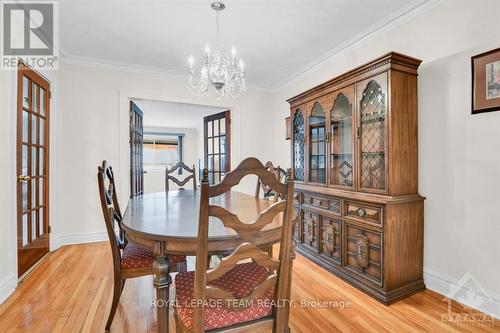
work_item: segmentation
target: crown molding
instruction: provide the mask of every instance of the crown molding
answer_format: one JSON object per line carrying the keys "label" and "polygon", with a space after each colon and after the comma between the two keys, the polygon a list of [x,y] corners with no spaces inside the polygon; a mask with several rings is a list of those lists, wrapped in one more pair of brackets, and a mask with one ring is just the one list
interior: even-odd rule
{"label": "crown molding", "polygon": [[[141,65],[132,63],[122,62],[106,59],[94,57],[85,57],[73,55],[66,52],[61,52],[60,58],[60,62],[64,64],[86,66],[115,71],[122,71],[143,74],[152,74],[161,75],[168,78],[178,79],[187,81],[188,72],[166,69],[161,67]],[[247,82],[247,87],[252,90],[264,92],[268,92],[271,90],[271,86]]]}
{"label": "crown molding", "polygon": [[358,48],[370,41],[424,13],[433,8],[444,0],[414,0],[414,1],[376,23],[334,48],[285,78],[271,85],[271,90],[275,92],[283,89],[307,75],[309,73],[331,62],[354,49]]}

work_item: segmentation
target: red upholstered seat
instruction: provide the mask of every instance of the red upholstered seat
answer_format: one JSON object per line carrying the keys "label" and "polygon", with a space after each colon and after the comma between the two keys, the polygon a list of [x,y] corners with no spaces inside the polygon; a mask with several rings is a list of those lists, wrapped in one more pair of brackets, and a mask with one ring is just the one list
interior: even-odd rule
{"label": "red upholstered seat", "polygon": [[[121,269],[133,269],[150,268],[153,266],[154,256],[151,250],[140,247],[132,244],[128,244],[123,251],[121,263]],[[169,259],[172,264],[175,264],[186,261],[186,257],[183,255],[168,255]]]}
{"label": "red upholstered seat", "polygon": [[[273,309],[272,304],[274,293],[274,286],[265,292],[258,301],[243,310],[240,309],[234,310],[215,300],[207,299],[204,303],[204,308],[205,330],[216,329],[271,316]],[[210,283],[210,286],[218,287],[224,290],[232,292],[236,298],[241,298],[246,296],[255,287],[264,281],[269,275],[268,271],[263,267],[252,262],[238,265],[218,279]],[[176,308],[179,319],[187,329],[193,329],[193,313],[194,307],[192,302],[193,296],[195,272],[181,272],[175,276],[176,298]]]}

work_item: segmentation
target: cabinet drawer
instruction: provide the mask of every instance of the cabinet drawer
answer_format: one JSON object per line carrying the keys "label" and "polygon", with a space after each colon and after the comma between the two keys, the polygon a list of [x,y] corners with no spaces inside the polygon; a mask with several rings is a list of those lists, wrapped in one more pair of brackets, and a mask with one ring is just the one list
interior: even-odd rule
{"label": "cabinet drawer", "polygon": [[365,229],[345,222],[344,229],[346,246],[345,247],[345,267],[355,273],[359,276],[367,279],[379,285],[382,285],[382,233]]}
{"label": "cabinet drawer", "polygon": [[348,201],[345,202],[344,216],[356,219],[365,222],[379,226],[383,225],[382,224],[383,218],[383,210],[382,206],[373,205]]}
{"label": "cabinet drawer", "polygon": [[340,215],[341,208],[341,204],[340,199],[335,198],[331,198],[320,196],[308,194],[303,194],[303,204],[309,205],[311,206],[328,210],[335,214]]}
{"label": "cabinet drawer", "polygon": [[318,221],[319,215],[317,214],[305,211],[303,213],[302,243],[316,250],[318,246]]}
{"label": "cabinet drawer", "polygon": [[341,263],[341,245],[342,239],[341,226],[341,222],[330,218],[325,217],[320,215],[319,220],[320,220],[319,237],[320,240],[319,249],[320,254],[328,259],[330,259],[340,265]]}

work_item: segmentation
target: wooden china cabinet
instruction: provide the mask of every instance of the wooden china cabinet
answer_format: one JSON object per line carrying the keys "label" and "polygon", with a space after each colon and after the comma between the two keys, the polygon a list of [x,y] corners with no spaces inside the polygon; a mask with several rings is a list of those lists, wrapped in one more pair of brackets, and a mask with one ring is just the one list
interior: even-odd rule
{"label": "wooden china cabinet", "polygon": [[392,52],[287,100],[291,106],[290,121],[291,125],[292,163],[296,183],[295,204],[300,213],[294,236],[300,253],[382,302],[388,304],[425,288],[423,280],[423,197],[418,194],[418,153],[417,70],[421,60]]}

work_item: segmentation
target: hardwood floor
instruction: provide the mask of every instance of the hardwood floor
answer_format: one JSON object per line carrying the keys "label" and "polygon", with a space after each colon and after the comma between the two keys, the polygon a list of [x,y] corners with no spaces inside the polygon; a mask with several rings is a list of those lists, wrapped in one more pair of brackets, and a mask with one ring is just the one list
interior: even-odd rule
{"label": "hardwood floor", "polygon": [[[103,332],[112,298],[112,270],[110,249],[106,242],[63,247],[47,256],[39,266],[23,280],[14,294],[0,306],[0,332]],[[500,322],[496,321],[489,326],[480,327],[477,323],[464,327],[448,325],[441,321],[441,315],[447,313],[447,303],[442,301],[442,296],[432,291],[422,292],[389,306],[385,306],[305,259],[299,255],[294,263],[294,271],[292,293],[292,300],[297,307],[292,306],[290,324],[292,332],[478,332],[500,332]],[[112,326],[112,332],[155,332],[156,328],[155,312],[151,302],[156,298],[150,276],[136,279],[128,280]],[[300,307],[301,299],[328,301],[350,301],[350,306],[342,309],[332,307],[324,308]],[[461,306],[457,303],[453,303],[454,310],[461,312]],[[173,324],[170,331],[176,332]]]}

